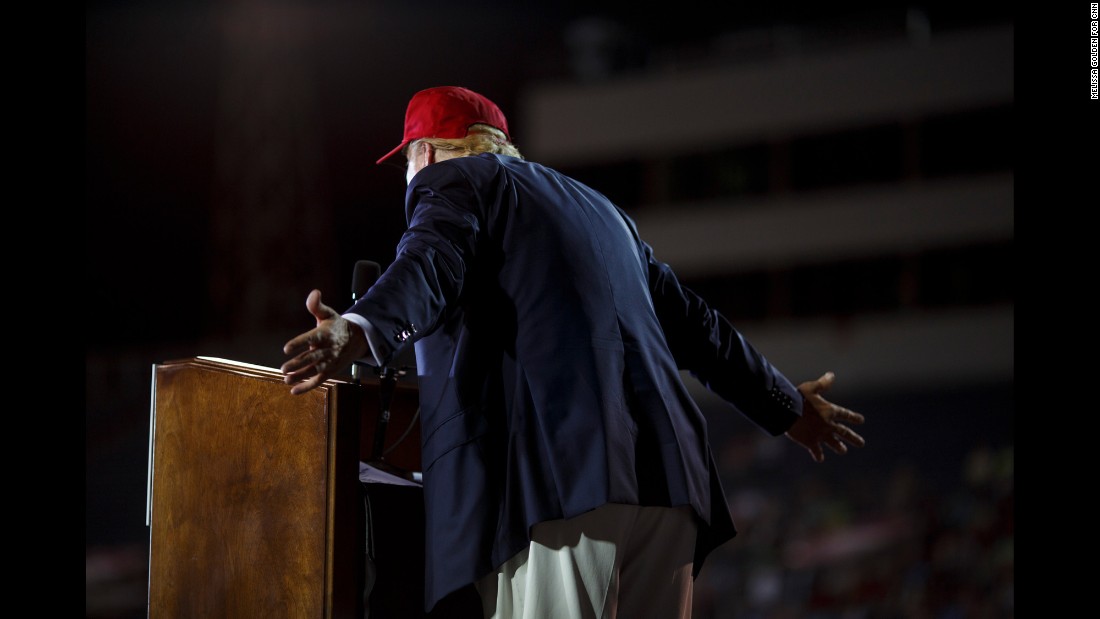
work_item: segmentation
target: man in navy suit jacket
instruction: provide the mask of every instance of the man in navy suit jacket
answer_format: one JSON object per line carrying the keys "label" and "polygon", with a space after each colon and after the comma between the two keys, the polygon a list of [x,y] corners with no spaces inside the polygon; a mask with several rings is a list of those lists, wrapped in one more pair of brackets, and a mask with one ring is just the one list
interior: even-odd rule
{"label": "man in navy suit jacket", "polygon": [[398,245],[395,259],[366,294],[342,315],[323,303],[317,290],[306,300],[318,326],[286,343],[283,371],[293,394],[305,393],[364,357],[381,366],[414,344],[420,389],[423,481],[426,516],[426,609],[459,588],[476,582],[487,616],[548,616],[617,616],[690,617],[691,583],[709,552],[736,534],[707,437],[706,421],[680,378],[684,368],[771,435],[786,434],[821,462],[824,446],[841,455],[864,440],[845,424],[863,422],[860,415],[821,398],[833,375],[795,387],[716,311],[681,283],[640,237],[633,221],[601,193],[552,169],[524,159],[510,142],[506,119],[494,103],[469,89],[447,86],[417,92],[407,108],[404,140],[378,163],[403,151],[407,159],[406,230]]}

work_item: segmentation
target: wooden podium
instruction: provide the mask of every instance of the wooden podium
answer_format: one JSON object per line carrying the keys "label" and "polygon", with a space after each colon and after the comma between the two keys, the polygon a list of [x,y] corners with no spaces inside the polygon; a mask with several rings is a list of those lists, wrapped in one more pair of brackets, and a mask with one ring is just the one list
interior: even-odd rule
{"label": "wooden podium", "polygon": [[[293,397],[278,370],[220,359],[199,357],[153,365],[153,378],[147,524],[150,528],[149,587],[148,615],[150,619],[363,618],[365,511],[358,461],[369,459],[377,413],[378,381],[365,378],[361,384],[333,379],[309,393]],[[420,445],[416,387],[399,383],[394,393],[388,437],[402,442],[387,455],[386,462],[410,471],[419,471]]]}

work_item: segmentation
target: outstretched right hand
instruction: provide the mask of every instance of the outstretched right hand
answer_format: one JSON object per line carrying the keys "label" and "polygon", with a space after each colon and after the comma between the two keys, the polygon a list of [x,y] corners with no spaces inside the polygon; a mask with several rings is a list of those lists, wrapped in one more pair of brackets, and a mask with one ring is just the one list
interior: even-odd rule
{"label": "outstretched right hand", "polygon": [[849,444],[856,447],[862,447],[865,443],[864,439],[845,424],[864,424],[864,416],[826,400],[820,395],[832,385],[835,375],[831,372],[827,372],[817,380],[799,384],[798,389],[804,398],[803,413],[787,431],[786,436],[806,449],[816,462],[824,462],[823,445],[839,455],[847,453]]}

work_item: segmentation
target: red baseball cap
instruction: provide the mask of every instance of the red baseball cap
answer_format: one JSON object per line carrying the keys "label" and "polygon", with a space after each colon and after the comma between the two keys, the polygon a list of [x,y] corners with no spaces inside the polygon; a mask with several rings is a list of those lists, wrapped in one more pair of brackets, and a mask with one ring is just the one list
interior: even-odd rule
{"label": "red baseball cap", "polygon": [[380,164],[399,152],[412,141],[428,137],[453,139],[465,137],[470,126],[479,122],[501,130],[510,139],[506,118],[497,105],[485,97],[466,88],[454,86],[443,86],[421,90],[413,96],[408,105],[405,118],[403,141],[375,163]]}

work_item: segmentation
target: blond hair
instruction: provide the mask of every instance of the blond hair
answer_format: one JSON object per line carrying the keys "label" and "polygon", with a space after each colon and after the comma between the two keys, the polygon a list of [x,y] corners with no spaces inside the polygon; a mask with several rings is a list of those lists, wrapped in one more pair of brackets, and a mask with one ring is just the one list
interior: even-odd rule
{"label": "blond hair", "polygon": [[439,150],[444,151],[444,158],[468,156],[484,153],[500,154],[524,159],[522,155],[502,131],[491,126],[479,123],[469,126],[466,137],[453,139],[428,137],[415,140],[407,145],[404,150],[406,157],[421,142],[427,143]]}

